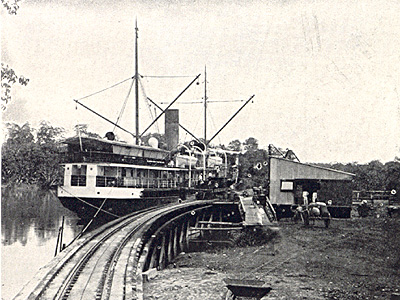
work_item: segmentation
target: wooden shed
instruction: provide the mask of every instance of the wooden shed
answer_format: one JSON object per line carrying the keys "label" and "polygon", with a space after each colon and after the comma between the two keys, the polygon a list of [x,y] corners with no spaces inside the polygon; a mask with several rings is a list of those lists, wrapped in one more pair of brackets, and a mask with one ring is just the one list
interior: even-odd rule
{"label": "wooden shed", "polygon": [[322,182],[331,181],[350,181],[354,178],[355,174],[313,165],[276,157],[270,157],[269,166],[269,196],[271,203],[275,206],[277,206],[279,211],[287,209],[294,205],[300,205],[304,204],[304,198],[311,203],[313,196],[316,196]]}

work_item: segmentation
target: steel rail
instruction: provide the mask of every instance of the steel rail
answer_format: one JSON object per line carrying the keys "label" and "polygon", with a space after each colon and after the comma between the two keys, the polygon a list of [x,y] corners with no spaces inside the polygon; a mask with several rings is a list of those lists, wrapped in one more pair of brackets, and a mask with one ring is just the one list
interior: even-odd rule
{"label": "steel rail", "polygon": [[[72,270],[68,272],[67,278],[64,279],[62,285],[59,287],[54,299],[67,299],[70,292],[73,286],[81,272],[89,260],[92,256],[102,245],[105,241],[111,237],[117,232],[126,227],[138,220],[135,218],[131,218],[134,216],[141,217],[139,216],[144,215],[152,211],[156,211],[160,207],[148,209],[144,212],[140,212],[128,218],[127,222],[121,222],[117,224],[115,228],[110,231],[105,235],[97,242],[86,251],[85,253],[74,266]],[[105,228],[102,232],[109,230],[111,228]],[[81,252],[84,247],[80,247]],[[65,267],[67,262],[61,267]],[[88,243],[93,239],[92,237]]]}
{"label": "steel rail", "polygon": [[168,212],[163,211],[158,214],[154,216],[150,217],[144,222],[139,223],[136,227],[132,229],[128,235],[124,237],[122,241],[120,241],[119,245],[114,250],[109,260],[110,264],[103,274],[101,281],[98,286],[96,295],[96,299],[109,299],[110,297],[111,288],[113,277],[114,279],[115,268],[122,251],[127,244],[133,237],[137,233],[142,229],[150,222],[154,219],[156,219]]}
{"label": "steel rail", "polygon": [[[131,272],[134,270],[143,249],[144,244],[150,237],[148,233],[155,231],[166,221],[190,210],[209,205],[213,201],[194,201],[178,205],[172,204],[144,209],[108,223],[81,238],[75,242],[74,246],[68,247],[38,272],[35,276],[20,292],[15,299],[63,299],[79,297],[86,298],[88,292],[92,293],[90,299],[111,299],[116,295],[128,295],[127,298],[136,293],[136,283],[140,279]],[[78,295],[87,288],[86,294]],[[85,276],[79,277],[83,269]],[[75,283],[79,289],[73,288]]]}
{"label": "steel rail", "polygon": [[[210,204],[204,203],[199,206],[197,203],[195,209],[192,205],[181,207],[179,213],[175,208],[168,211],[161,212],[158,214],[139,224],[135,233],[139,232],[141,229],[140,236],[136,238],[135,242],[129,250],[128,248],[129,254],[126,259],[124,271],[122,278],[123,283],[123,299],[127,299],[127,287],[128,278],[131,278],[130,274],[135,268],[136,263],[136,274],[138,274],[137,264],[140,260],[145,250],[144,242],[148,243],[146,240],[152,239],[153,234],[143,238],[143,233],[147,232],[157,221],[162,219],[164,216],[168,216],[168,221],[163,222],[161,226],[156,230],[157,234],[162,227],[164,229],[166,224],[169,225],[185,215],[189,214],[193,211],[197,211],[202,209],[211,208]],[[120,246],[115,252],[111,260],[112,265],[105,276],[104,281],[107,285],[103,287],[102,297],[98,296],[96,299],[106,300],[110,299],[114,299],[117,297],[112,292],[112,286],[114,278],[115,270],[122,252],[125,246],[129,241],[133,241],[134,233],[132,233],[125,237]],[[169,219],[169,214],[173,213],[177,212],[177,215]],[[134,282],[135,286],[141,284],[137,282]]]}
{"label": "steel rail", "polygon": [[[193,202],[175,206],[157,207],[135,214],[136,218],[130,218],[124,222],[117,223],[115,228],[109,227],[101,232],[109,230],[105,235],[100,238],[97,242],[86,250],[83,246],[79,247],[81,252],[84,250],[85,254],[78,258],[78,262],[74,262],[74,267],[70,270],[57,290],[55,296],[44,294],[45,297],[50,296],[54,299],[68,299],[74,286],[82,272],[88,266],[90,259],[94,259],[96,253],[106,261],[102,266],[103,270],[96,291],[95,299],[109,299],[114,276],[115,269],[121,254],[123,250],[130,240],[142,233],[146,225],[152,224],[162,217],[181,210],[185,212],[192,209],[193,206],[202,206],[206,203]],[[96,268],[97,260],[88,278],[84,277],[86,284],[80,293],[85,297],[86,288],[92,276],[100,268]],[[124,229],[130,233],[121,238],[116,236],[115,240],[109,240]],[[71,261],[67,260],[61,267],[60,270],[66,266]],[[102,252],[98,252],[102,247],[106,247]],[[124,281],[127,276],[125,272]],[[49,281],[48,285],[52,284]]]}

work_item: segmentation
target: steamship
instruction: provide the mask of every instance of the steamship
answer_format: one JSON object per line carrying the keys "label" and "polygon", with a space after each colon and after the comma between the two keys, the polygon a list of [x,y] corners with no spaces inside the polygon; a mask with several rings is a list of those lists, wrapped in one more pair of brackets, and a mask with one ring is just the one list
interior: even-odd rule
{"label": "steamship", "polygon": [[[223,175],[227,167],[222,158],[215,154],[206,153],[199,147],[194,145],[194,141],[185,146],[176,145],[173,150],[169,151],[158,148],[156,140],[149,141],[152,146],[135,145],[108,139],[103,139],[87,137],[74,137],[64,140],[64,162],[62,166],[64,171],[63,182],[58,188],[57,194],[62,204],[69,209],[77,213],[80,218],[87,219],[99,213],[103,217],[117,217],[152,206],[174,202],[191,197],[203,198],[217,195],[225,191],[233,181],[228,180]],[[176,124],[166,124],[167,141],[170,137],[168,130]],[[167,116],[176,110],[166,111]]]}
{"label": "steamship", "polygon": [[[106,120],[116,127],[132,134],[135,139],[135,144],[130,144],[115,140],[114,132],[108,132],[105,139],[79,135],[64,140],[61,147],[63,155],[63,181],[57,188],[57,195],[63,205],[69,209],[76,212],[80,218],[87,219],[99,214],[103,217],[117,217],[152,206],[183,200],[189,197],[204,199],[224,194],[235,179],[227,179],[228,167],[227,154],[210,148],[189,132],[196,139],[189,143],[179,144],[179,128],[184,128],[179,123],[179,110],[169,108],[176,101],[179,96],[164,110],[158,107],[162,112],[158,117],[165,114],[165,135],[167,143],[167,149],[161,149],[154,138],[150,138],[148,145],[141,144],[139,130],[138,82],[141,78],[138,72],[137,35],[138,30],[136,26],[135,53],[135,76],[131,78],[135,81],[136,119],[136,134],[132,133],[92,110],[78,100],[73,101]],[[180,95],[195,82],[200,75],[198,75],[186,88]],[[206,107],[206,95],[203,100]],[[249,102],[251,97],[241,108]],[[156,119],[147,129],[155,123]]]}

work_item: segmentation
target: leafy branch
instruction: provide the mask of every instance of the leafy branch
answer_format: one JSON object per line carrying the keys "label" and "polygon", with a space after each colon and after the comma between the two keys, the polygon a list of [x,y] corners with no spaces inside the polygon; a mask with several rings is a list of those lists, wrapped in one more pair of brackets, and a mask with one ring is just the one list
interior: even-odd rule
{"label": "leafy branch", "polygon": [[[11,89],[12,85],[18,81],[18,83],[26,86],[30,80],[22,76],[17,76],[14,70],[7,65],[1,62],[1,108],[3,111],[6,109],[7,105],[11,100]],[[16,15],[19,8],[18,2],[21,0],[1,0],[1,2],[7,10],[10,15]]]}
{"label": "leafy branch", "polygon": [[15,15],[17,14],[17,11],[19,8],[18,2],[20,2],[20,0],[15,0],[11,1],[7,0],[1,0],[2,3],[5,8],[7,9],[8,13],[12,15],[12,14]]}
{"label": "leafy branch", "polygon": [[1,63],[1,89],[2,87],[1,96],[1,109],[4,110],[6,109],[7,105],[11,100],[11,86],[18,82],[21,85],[27,86],[29,79],[24,77],[25,76],[18,76],[13,69],[3,63]]}

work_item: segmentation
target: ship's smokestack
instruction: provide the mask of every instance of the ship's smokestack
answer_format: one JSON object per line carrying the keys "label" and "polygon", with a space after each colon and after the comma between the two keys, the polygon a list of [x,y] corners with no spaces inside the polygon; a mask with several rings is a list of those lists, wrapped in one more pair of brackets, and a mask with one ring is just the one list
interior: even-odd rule
{"label": "ship's smokestack", "polygon": [[177,146],[179,142],[179,110],[177,109],[168,109],[165,113],[165,134],[168,150],[171,150]]}

